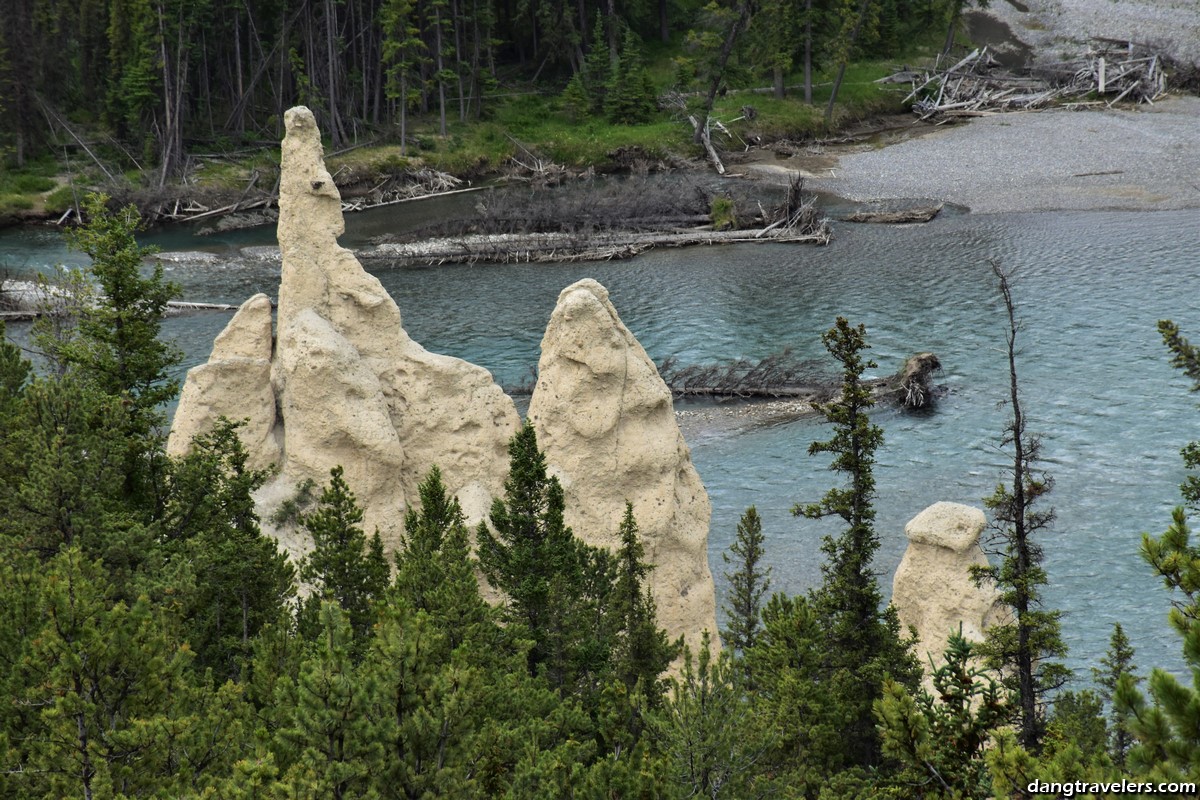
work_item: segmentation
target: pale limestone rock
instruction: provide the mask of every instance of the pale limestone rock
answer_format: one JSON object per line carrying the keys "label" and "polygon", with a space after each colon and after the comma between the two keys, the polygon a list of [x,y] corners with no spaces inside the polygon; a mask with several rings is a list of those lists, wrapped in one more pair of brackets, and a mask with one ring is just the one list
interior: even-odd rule
{"label": "pale limestone rock", "polygon": [[973,566],[985,566],[988,562],[978,540],[987,523],[981,509],[957,503],[938,502],[925,509],[907,524],[905,530],[909,544],[894,577],[892,602],[897,609],[902,625],[915,627],[918,635],[917,657],[928,673],[930,654],[937,665],[945,662],[942,656],[949,635],[958,631],[961,622],[964,637],[973,641],[982,641],[986,629],[1006,615],[995,588],[975,586],[968,571]]}
{"label": "pale limestone rock", "polygon": [[671,394],[641,345],[620,320],[604,287],[588,278],[563,289],[544,336],[537,381],[528,411],[551,472],[561,480],[566,498],[566,519],[577,535],[594,545],[615,549],[619,544],[618,532],[627,499],[632,503],[649,562],[656,566],[648,579],[658,606],[659,622],[673,638],[683,633],[694,651],[698,648],[702,629],[716,633],[714,585],[706,553],[711,506],[674,417]]}
{"label": "pale limestone rock", "polygon": [[176,457],[185,453],[196,435],[209,431],[222,415],[234,421],[245,420],[240,435],[249,453],[248,466],[253,469],[265,469],[281,461],[281,451],[275,435],[276,407],[270,380],[273,347],[271,302],[265,294],[257,294],[244,303],[216,339],[209,361],[190,370],[186,378],[168,442],[168,453]]}
{"label": "pale limestone rock", "polygon": [[297,557],[309,548],[304,536],[292,527],[276,530],[268,518],[307,478],[322,486],[328,483],[330,468],[340,464],[364,511],[366,532],[378,528],[389,551],[399,546],[405,503],[416,500],[418,483],[436,463],[450,492],[458,494],[470,520],[483,520],[492,497],[501,493],[508,462],[507,442],[520,426],[515,407],[484,369],[461,360],[428,352],[403,331],[399,308],[374,277],[364,271],[352,252],[339,246],[336,239],[344,230],[339,194],[323,162],[319,132],[309,109],[293,108],[285,116],[278,236],[283,263],[273,352],[269,300],[252,298],[218,338],[210,363],[192,370],[172,430],[171,451],[185,452],[193,434],[207,429],[221,412],[238,419],[249,414],[257,427],[243,435],[254,464],[277,463],[282,470],[255,495],[264,524]]}

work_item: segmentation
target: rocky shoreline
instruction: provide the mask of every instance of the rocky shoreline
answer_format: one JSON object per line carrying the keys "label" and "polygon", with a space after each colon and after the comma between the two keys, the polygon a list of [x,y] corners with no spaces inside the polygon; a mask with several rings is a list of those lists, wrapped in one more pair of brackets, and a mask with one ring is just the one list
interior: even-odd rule
{"label": "rocky shoreline", "polygon": [[[1200,132],[1200,97],[1173,96],[1152,106],[1074,111],[1059,108],[1027,113],[999,114],[944,128],[877,149],[860,148],[839,155],[808,180],[809,187],[859,203],[899,198],[923,198],[965,207],[974,213],[1085,210],[1155,211],[1200,208]],[[807,167],[801,160],[791,167],[799,172]]]}

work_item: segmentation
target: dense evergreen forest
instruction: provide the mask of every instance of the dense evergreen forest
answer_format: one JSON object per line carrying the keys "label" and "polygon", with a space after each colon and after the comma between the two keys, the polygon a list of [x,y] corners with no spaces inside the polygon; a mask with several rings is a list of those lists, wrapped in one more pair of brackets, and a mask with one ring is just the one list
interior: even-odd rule
{"label": "dense evergreen forest", "polygon": [[[52,141],[74,148],[73,129],[101,132],[89,141],[125,169],[156,170],[160,184],[177,176],[189,149],[211,152],[280,140],[284,110],[299,103],[311,107],[334,149],[367,138],[405,139],[407,117],[418,114],[445,136],[448,123],[483,119],[509,98],[522,93],[560,94],[568,112],[596,110],[619,123],[641,122],[655,112],[655,95],[670,88],[697,95],[691,102],[711,110],[714,95],[729,85],[773,85],[782,96],[785,78],[803,71],[811,102],[812,67],[840,65],[853,56],[901,53],[924,33],[946,31],[967,0],[793,0],[710,2],[695,0],[122,0],[8,0],[0,24],[0,139],[6,161],[17,166],[47,153]],[[662,67],[650,77],[642,64],[651,49]]]}
{"label": "dense evergreen forest", "polygon": [[[405,543],[390,562],[337,467],[309,506],[290,509],[313,540],[312,552],[293,564],[261,533],[251,494],[267,476],[249,468],[233,421],[197,438],[184,458],[165,455],[163,403],[179,389],[168,377],[179,353],[158,338],[162,307],[177,292],[160,270],[142,274],[136,210],[105,211],[103,198],[93,198],[88,223],[68,236],[94,263],[75,288],[94,299],[39,319],[32,338],[44,361],[36,374],[17,347],[0,337],[0,794],[15,798],[685,798],[942,798],[1110,796],[1100,783],[1143,782],[1143,796],[1188,797],[1165,783],[1200,780],[1200,690],[1156,669],[1144,677],[1120,625],[1093,676],[1095,689],[1064,691],[1059,613],[1041,604],[1043,530],[1052,520],[1050,482],[1024,421],[1019,384],[1018,306],[1004,270],[995,271],[1009,314],[1010,420],[1001,440],[1013,466],[987,504],[1001,536],[998,562],[977,576],[998,586],[1015,615],[977,644],[951,635],[930,692],[893,608],[883,606],[872,560],[876,549],[874,455],[884,434],[871,420],[867,331],[839,317],[822,339],[842,375],[840,392],[821,408],[831,436],[811,446],[839,479],[820,500],[796,505],[797,516],[841,519],[845,528],[824,540],[823,582],[805,595],[771,594],[759,515],[748,508],[725,560],[730,586],[722,648],[685,652],[658,627],[634,510],[627,507],[615,553],[586,545],[563,523],[564,497],[528,424],[510,441],[510,472],[485,524],[472,531],[434,468],[404,520]],[[1143,556],[1176,597],[1171,619],[1189,665],[1200,670],[1200,551],[1189,540],[1188,516],[1200,503],[1200,481],[1191,473],[1167,533],[1143,538]],[[1169,321],[1159,326],[1174,363],[1200,388],[1200,351]],[[505,598],[493,607],[479,595],[480,574]],[[1200,443],[1184,450],[1187,467],[1200,467]]]}

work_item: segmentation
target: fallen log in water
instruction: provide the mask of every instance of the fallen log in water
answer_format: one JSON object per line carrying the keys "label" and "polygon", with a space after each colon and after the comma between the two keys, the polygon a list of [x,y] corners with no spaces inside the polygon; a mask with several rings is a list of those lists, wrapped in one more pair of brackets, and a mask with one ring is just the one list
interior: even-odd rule
{"label": "fallen log in water", "polygon": [[[835,397],[839,387],[839,380],[818,375],[816,364],[796,362],[787,350],[755,362],[741,360],[724,364],[677,366],[673,359],[667,359],[659,367],[660,374],[676,397],[711,398],[731,400],[770,399],[793,399],[814,403],[827,402]],[[942,368],[935,354],[923,352],[909,357],[895,375],[866,381],[878,399],[914,409],[931,407],[937,393],[932,376]]]}
{"label": "fallen log in water", "polygon": [[205,311],[236,311],[238,306],[229,304],[198,302],[176,301],[168,301],[164,316],[178,316],[187,313]]}
{"label": "fallen log in water", "polygon": [[786,227],[717,231],[710,228],[696,228],[676,231],[638,232],[586,235],[564,233],[475,234],[432,239],[409,243],[384,243],[357,253],[361,259],[393,266],[432,265],[447,263],[522,263],[607,260],[628,257],[652,248],[677,247],[745,242],[806,243],[825,245],[831,240],[832,233],[827,220],[822,220],[811,230],[798,230]]}
{"label": "fallen log in water", "polygon": [[[79,306],[78,296],[71,295],[63,288],[41,281],[29,281],[11,280],[0,283],[0,319],[16,321],[33,320],[46,315],[75,313],[71,306]],[[217,303],[179,301],[168,301],[163,316],[177,316],[188,313],[210,311],[237,311],[237,305]]]}
{"label": "fallen log in water", "polygon": [[930,221],[942,210],[943,204],[932,206],[923,206],[895,211],[859,211],[844,217],[845,221],[857,223],[877,223],[890,224],[923,223]]}

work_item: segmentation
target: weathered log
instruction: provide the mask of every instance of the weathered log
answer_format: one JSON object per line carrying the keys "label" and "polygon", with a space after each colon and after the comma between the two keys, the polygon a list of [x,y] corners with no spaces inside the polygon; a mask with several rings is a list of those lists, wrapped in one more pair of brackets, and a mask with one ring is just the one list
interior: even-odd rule
{"label": "weathered log", "polygon": [[515,262],[604,260],[632,255],[657,247],[674,247],[741,242],[764,242],[828,244],[832,234],[827,222],[822,220],[812,229],[783,228],[717,231],[705,229],[643,233],[639,232],[587,236],[565,233],[542,233],[475,235],[436,239],[404,244],[381,244],[358,253],[359,259],[393,266],[427,265],[445,263],[511,263]]}
{"label": "weathered log", "polygon": [[[678,367],[672,359],[666,359],[659,367],[660,374],[675,396],[732,399],[803,399],[812,402],[826,402],[837,394],[839,383],[838,379],[816,375],[814,365],[795,361],[789,351],[785,350],[754,363],[743,360],[721,364]],[[879,400],[898,403],[907,408],[927,408],[933,403],[936,393],[932,376],[941,369],[940,361],[933,353],[923,352],[910,356],[895,375],[865,381]]]}
{"label": "weathered log", "polygon": [[932,220],[943,208],[942,203],[935,206],[924,206],[896,211],[859,211],[844,217],[845,221],[859,223],[877,223],[890,224],[923,223]]}

